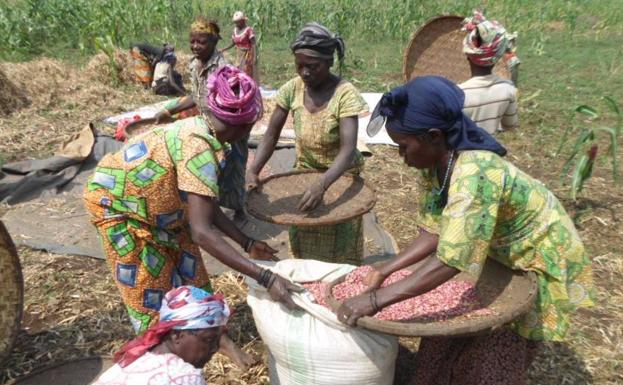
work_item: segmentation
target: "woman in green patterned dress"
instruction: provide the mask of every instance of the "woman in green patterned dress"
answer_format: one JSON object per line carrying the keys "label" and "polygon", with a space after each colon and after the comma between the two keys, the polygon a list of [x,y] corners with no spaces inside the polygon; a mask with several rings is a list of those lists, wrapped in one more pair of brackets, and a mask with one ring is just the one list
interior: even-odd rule
{"label": "woman in green patterned dress", "polygon": [[[368,293],[346,300],[338,313],[339,320],[353,326],[361,316],[374,314],[378,309],[431,290],[463,271],[479,273],[487,258],[492,258],[511,269],[535,272],[538,278],[538,294],[533,307],[506,327],[485,336],[458,338],[423,338],[418,351],[414,384],[523,384],[525,370],[532,360],[541,340],[561,341],[569,330],[571,313],[579,307],[593,305],[593,295],[591,263],[573,223],[558,200],[543,184],[524,173],[502,157],[507,152],[499,143],[462,113],[464,94],[455,84],[441,77],[421,77],[384,94],[371,118],[385,117],[388,133],[397,144],[406,164],[422,171],[423,187],[420,205],[420,233],[411,245],[393,259],[376,268],[364,279],[371,289]],[[427,259],[412,275],[394,284],[379,288],[384,279],[393,272],[418,262],[434,252],[435,257]]]}
{"label": "woman in green patterned dress", "polygon": [[[366,103],[353,85],[330,71],[336,49],[341,62],[344,54],[344,42],[320,24],[310,23],[301,30],[296,40],[291,46],[294,55],[298,76],[281,87],[276,97],[277,106],[272,115],[266,133],[247,176],[248,188],[256,188],[259,183],[259,174],[273,152],[289,112],[293,114],[296,139],[296,169],[307,169],[323,171],[322,177],[313,184],[300,200],[299,209],[303,211],[313,210],[320,203],[327,188],[346,172],[359,173],[363,166],[363,158],[356,148],[358,124],[358,115],[367,111]],[[298,258],[309,258],[360,265],[363,255],[363,226],[361,217],[338,225],[309,227],[293,225],[290,229],[290,246],[293,255]]]}

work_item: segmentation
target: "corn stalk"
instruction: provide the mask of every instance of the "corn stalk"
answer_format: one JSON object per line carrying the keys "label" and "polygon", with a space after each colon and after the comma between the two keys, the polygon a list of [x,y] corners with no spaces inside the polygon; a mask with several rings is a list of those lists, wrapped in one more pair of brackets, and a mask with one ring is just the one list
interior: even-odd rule
{"label": "corn stalk", "polygon": [[98,37],[94,39],[94,43],[95,47],[106,55],[108,59],[107,64],[109,68],[113,84],[118,85],[119,83],[119,75],[120,69],[115,61],[115,46],[112,36],[108,35],[104,38],[102,37]]}
{"label": "corn stalk", "polygon": [[[599,134],[606,134],[609,140],[608,155],[611,159],[613,183],[618,186],[620,182],[619,167],[617,156],[618,152],[618,140],[623,124],[623,116],[618,105],[615,100],[609,97],[602,97],[603,100],[610,110],[615,115],[617,123],[616,127],[609,127],[600,125],[590,128],[583,128],[579,133],[572,147],[571,152],[564,165],[560,177],[563,184],[569,173],[572,168],[570,190],[570,197],[575,201],[579,193],[583,190],[584,184],[592,175],[595,161],[598,151],[598,146],[595,142]],[[599,112],[594,108],[587,105],[581,105],[575,108],[575,112],[587,116],[591,122],[600,117]],[[561,151],[567,139],[567,135],[569,131],[565,131],[558,151]]]}

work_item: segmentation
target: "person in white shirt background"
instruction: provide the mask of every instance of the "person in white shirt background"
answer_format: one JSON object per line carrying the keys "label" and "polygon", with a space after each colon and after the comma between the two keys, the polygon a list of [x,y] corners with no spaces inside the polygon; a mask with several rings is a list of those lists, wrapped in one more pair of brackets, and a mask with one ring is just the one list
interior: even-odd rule
{"label": "person in white shirt background", "polygon": [[468,116],[479,126],[483,128],[490,134],[518,127],[519,123],[517,104],[517,89],[512,81],[493,74],[493,69],[497,62],[506,55],[511,57],[507,61],[510,71],[516,80],[516,71],[519,60],[514,54],[514,46],[515,34],[509,34],[501,24],[494,20],[487,20],[480,11],[474,11],[474,15],[464,20],[462,30],[468,33],[463,42],[463,51],[466,55],[470,65],[472,78],[458,85],[465,92],[465,100],[463,112]]}

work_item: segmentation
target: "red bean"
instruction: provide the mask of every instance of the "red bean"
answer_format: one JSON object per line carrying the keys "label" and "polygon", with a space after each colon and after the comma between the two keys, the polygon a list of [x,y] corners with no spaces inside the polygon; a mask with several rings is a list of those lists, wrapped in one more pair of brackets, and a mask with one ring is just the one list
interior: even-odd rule
{"label": "red bean", "polygon": [[[425,294],[402,301],[386,307],[373,316],[378,319],[395,321],[404,320],[415,320],[438,321],[469,313],[470,317],[474,316],[491,315],[492,311],[482,306],[476,288],[472,283],[465,281],[449,281]],[[363,278],[373,269],[369,266],[362,266],[348,274],[343,282],[335,286],[332,293],[336,300],[341,301],[359,294],[366,290],[367,286],[363,284]],[[303,284],[312,294],[316,298],[316,302],[323,306],[328,307],[325,301],[325,292],[327,285],[321,282],[312,282]],[[392,274],[383,282],[382,287],[398,282],[411,274],[410,270],[401,270]]]}

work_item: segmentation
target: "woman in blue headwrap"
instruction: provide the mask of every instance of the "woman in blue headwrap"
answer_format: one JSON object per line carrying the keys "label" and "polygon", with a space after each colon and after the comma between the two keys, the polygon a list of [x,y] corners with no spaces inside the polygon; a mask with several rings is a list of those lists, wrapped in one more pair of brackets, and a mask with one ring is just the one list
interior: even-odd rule
{"label": "woman in blue headwrap", "polygon": [[[569,328],[569,314],[581,306],[592,306],[594,297],[591,264],[573,223],[558,200],[543,184],[524,173],[502,157],[507,152],[496,140],[462,113],[464,94],[455,84],[441,77],[420,77],[383,95],[372,116],[372,122],[385,119],[388,133],[397,144],[406,164],[420,170],[424,181],[419,211],[420,231],[413,243],[392,260],[375,267],[365,280],[371,291],[345,301],[337,313],[340,320],[354,327],[361,316],[374,314],[380,309],[397,302],[426,293],[464,271],[478,274],[487,258],[492,258],[514,270],[534,271],[538,275],[539,291],[533,307],[507,327],[486,336],[458,338],[423,338],[419,348],[413,384],[519,384],[523,382],[525,369],[533,359],[539,340],[561,341]],[[391,273],[421,261],[434,252],[413,274],[394,284],[381,288],[381,284]]]}

